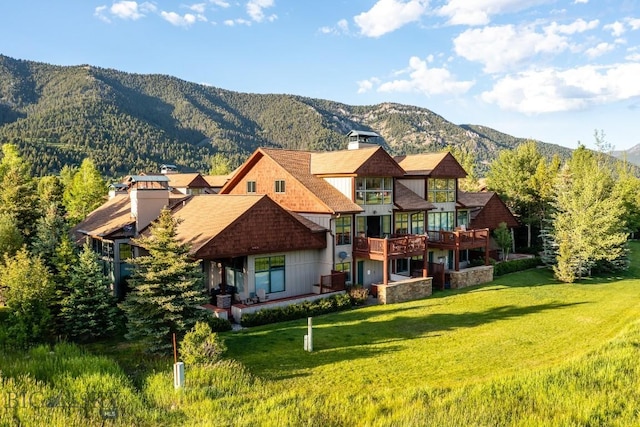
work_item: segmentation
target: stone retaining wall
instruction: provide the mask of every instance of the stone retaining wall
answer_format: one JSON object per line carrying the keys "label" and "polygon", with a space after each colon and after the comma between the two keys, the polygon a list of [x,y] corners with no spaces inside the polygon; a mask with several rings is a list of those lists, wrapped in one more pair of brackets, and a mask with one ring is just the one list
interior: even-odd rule
{"label": "stone retaining wall", "polygon": [[494,267],[490,265],[491,266],[483,266],[468,268],[457,272],[453,271],[449,271],[450,279],[450,288],[455,289],[467,287],[489,282],[493,281],[493,275]]}
{"label": "stone retaining wall", "polygon": [[378,299],[378,304],[390,304],[413,300],[427,297],[432,294],[432,277],[420,278],[407,279],[402,281],[390,283],[387,285],[377,285]]}

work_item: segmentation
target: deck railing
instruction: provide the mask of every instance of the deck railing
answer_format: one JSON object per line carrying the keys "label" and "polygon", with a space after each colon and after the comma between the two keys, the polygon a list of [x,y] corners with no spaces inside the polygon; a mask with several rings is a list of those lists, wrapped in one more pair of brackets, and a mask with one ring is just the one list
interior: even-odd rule
{"label": "deck railing", "polygon": [[481,247],[486,243],[489,236],[489,229],[472,229],[474,230],[462,231],[461,230],[455,231],[428,231],[429,241],[432,244],[437,245],[439,244],[449,246],[470,247]]}
{"label": "deck railing", "polygon": [[355,237],[355,252],[379,255],[384,255],[396,257],[401,256],[413,256],[419,253],[424,253],[427,245],[427,237],[424,235],[406,235],[398,237],[381,238],[363,237]]}
{"label": "deck railing", "polygon": [[345,290],[346,280],[346,273],[337,271],[332,271],[332,273],[328,275],[322,275],[320,278],[320,294],[327,290],[334,291],[338,291]]}

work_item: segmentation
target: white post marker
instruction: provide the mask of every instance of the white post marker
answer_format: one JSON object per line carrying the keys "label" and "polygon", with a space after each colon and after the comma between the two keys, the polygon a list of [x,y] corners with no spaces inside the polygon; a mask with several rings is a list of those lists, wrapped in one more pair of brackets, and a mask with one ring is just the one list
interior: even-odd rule
{"label": "white post marker", "polygon": [[312,352],[313,350],[313,342],[312,323],[312,317],[308,317],[308,324],[307,343],[307,351]]}
{"label": "white post marker", "polygon": [[179,362],[174,364],[174,387],[175,389],[182,388],[184,385],[185,379],[184,364],[183,362]]}

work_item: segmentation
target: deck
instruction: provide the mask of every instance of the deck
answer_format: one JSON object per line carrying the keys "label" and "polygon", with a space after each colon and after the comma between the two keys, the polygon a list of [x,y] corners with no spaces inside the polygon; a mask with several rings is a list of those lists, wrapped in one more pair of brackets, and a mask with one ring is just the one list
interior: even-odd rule
{"label": "deck", "polygon": [[423,235],[404,235],[404,236],[384,238],[360,237],[355,237],[354,252],[356,257],[382,261],[393,259],[398,259],[416,256],[426,256],[427,246],[427,236]]}

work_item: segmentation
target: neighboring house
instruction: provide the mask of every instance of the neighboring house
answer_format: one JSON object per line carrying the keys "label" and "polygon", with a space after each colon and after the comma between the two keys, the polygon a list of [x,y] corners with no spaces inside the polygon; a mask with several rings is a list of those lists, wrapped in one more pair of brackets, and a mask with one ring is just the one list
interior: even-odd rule
{"label": "neighboring house", "polygon": [[170,189],[181,193],[187,195],[209,194],[213,194],[214,191],[208,181],[199,173],[171,173],[166,175],[169,180],[169,185]]}

